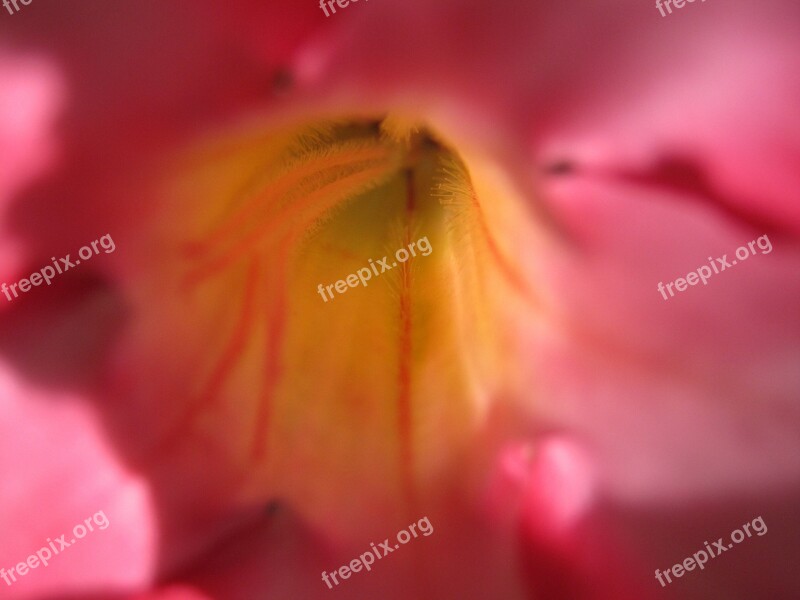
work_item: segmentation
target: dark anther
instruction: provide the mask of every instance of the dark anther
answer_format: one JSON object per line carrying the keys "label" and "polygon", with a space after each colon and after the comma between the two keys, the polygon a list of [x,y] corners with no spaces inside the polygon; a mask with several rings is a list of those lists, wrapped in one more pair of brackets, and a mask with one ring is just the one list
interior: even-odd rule
{"label": "dark anther", "polygon": [[443,150],[444,148],[441,143],[427,133],[423,133],[421,141],[422,145],[427,148],[435,149],[439,150]]}

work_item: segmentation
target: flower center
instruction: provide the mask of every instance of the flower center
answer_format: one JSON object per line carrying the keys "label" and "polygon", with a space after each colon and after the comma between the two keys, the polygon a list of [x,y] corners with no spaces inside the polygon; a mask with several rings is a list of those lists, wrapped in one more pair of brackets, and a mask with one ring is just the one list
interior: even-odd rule
{"label": "flower center", "polygon": [[506,360],[522,324],[511,319],[538,306],[535,293],[507,242],[530,233],[513,187],[492,167],[479,175],[443,141],[424,128],[391,117],[380,120],[354,120],[230,137],[206,146],[187,161],[185,177],[174,179],[168,188],[165,214],[155,238],[165,257],[157,279],[144,283],[141,294],[148,320],[141,332],[141,347],[167,352],[160,388],[174,380],[174,397],[166,403],[156,452],[160,455],[190,446],[223,457],[240,475],[242,495],[251,498],[285,497],[322,523],[334,502],[346,505],[354,486],[380,519],[410,510],[444,466],[464,449],[493,396],[514,394],[522,364]]}

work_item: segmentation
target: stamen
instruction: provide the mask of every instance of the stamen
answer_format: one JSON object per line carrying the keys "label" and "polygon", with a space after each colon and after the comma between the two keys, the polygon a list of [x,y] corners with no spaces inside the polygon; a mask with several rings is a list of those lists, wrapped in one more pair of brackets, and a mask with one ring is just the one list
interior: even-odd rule
{"label": "stamen", "polygon": [[383,162],[374,167],[361,170],[347,176],[339,177],[329,184],[323,186],[300,202],[289,205],[276,215],[257,224],[259,226],[224,254],[189,275],[187,279],[187,285],[192,286],[230,266],[235,261],[253,251],[256,245],[292,231],[299,217],[303,214],[312,211],[319,217],[342,202],[353,198],[385,181],[391,175],[394,165]]}
{"label": "stamen", "polygon": [[276,174],[259,183],[259,191],[246,200],[242,207],[201,241],[187,244],[186,249],[187,257],[199,259],[206,253],[214,251],[217,247],[227,242],[240,231],[247,227],[248,222],[257,223],[260,217],[267,217],[266,213],[259,216],[259,210],[265,213],[277,206],[284,204],[288,201],[285,197],[305,181],[331,171],[335,176],[336,170],[364,163],[387,161],[391,150],[376,141],[365,146],[364,142],[346,142],[327,149],[311,150],[283,165]]}

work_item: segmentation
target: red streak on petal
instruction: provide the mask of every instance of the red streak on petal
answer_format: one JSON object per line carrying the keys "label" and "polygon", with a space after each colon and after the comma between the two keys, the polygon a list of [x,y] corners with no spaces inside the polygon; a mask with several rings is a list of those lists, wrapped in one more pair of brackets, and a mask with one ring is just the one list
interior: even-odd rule
{"label": "red streak on petal", "polygon": [[[401,481],[403,489],[410,507],[414,505],[413,460],[412,430],[411,383],[412,342],[411,271],[408,261],[401,264],[401,272],[399,318],[400,319],[398,381],[398,426],[400,449],[400,459]],[[415,205],[413,172],[409,169],[406,174],[407,199],[406,206],[407,220],[404,238],[407,248],[410,241],[410,234]]]}
{"label": "red streak on petal", "polygon": [[[204,254],[210,253],[240,232],[245,230],[250,223],[261,221],[258,213],[266,207],[274,205],[289,192],[309,177],[309,165],[304,168],[298,168],[268,185],[268,189],[252,196],[238,211],[220,225],[202,241],[188,244],[185,249],[187,258],[202,260]],[[376,160],[375,151],[370,148],[356,152],[343,153],[319,159],[310,163],[316,176],[345,166]],[[240,193],[246,193],[246,189]]]}
{"label": "red streak on petal", "polygon": [[251,458],[255,461],[262,459],[267,449],[268,433],[271,411],[275,389],[282,373],[281,354],[285,332],[286,318],[286,266],[289,255],[289,249],[295,245],[297,236],[288,237],[281,246],[276,257],[275,280],[267,285],[267,293],[273,292],[274,296],[274,304],[270,306],[266,321],[266,343],[263,379],[263,393],[258,408],[255,423],[255,436],[251,451]]}
{"label": "red streak on petal", "polygon": [[472,203],[476,210],[478,223],[487,245],[490,255],[497,265],[501,273],[511,285],[525,300],[534,305],[539,305],[536,295],[522,276],[513,268],[508,260],[502,253],[486,222],[480,203],[473,188],[470,195]]}
{"label": "red streak on petal", "polygon": [[188,277],[187,285],[192,286],[210,276],[223,270],[238,259],[250,252],[266,237],[274,233],[282,227],[292,228],[292,220],[308,209],[314,209],[317,214],[323,213],[334,206],[339,200],[337,196],[341,191],[367,184],[385,173],[386,167],[380,165],[367,168],[344,177],[332,183],[327,184],[309,194],[301,200],[290,204],[252,230],[220,256],[212,260],[204,267],[199,269]]}
{"label": "red streak on petal", "polygon": [[183,439],[183,433],[199,415],[208,410],[218,399],[220,393],[246,347],[255,317],[255,300],[260,267],[257,259],[253,259],[249,267],[239,317],[230,340],[222,356],[216,366],[202,394],[190,403],[175,429],[164,438],[155,451],[158,454],[174,448],[175,444]]}

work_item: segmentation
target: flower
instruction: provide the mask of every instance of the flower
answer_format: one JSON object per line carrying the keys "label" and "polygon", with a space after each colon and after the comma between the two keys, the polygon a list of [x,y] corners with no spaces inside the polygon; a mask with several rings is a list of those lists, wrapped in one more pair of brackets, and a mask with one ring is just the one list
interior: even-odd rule
{"label": "flower", "polygon": [[[0,327],[5,532],[0,564],[11,566],[102,509],[111,524],[8,586],[9,597],[115,594],[153,598],[323,597],[331,591],[317,578],[425,515],[435,531],[338,587],[351,597],[647,597],[659,589],[650,574],[763,511],[773,531],[797,531],[789,517],[798,475],[796,426],[797,299],[797,156],[796,7],[699,4],[668,18],[630,1],[607,7],[561,7],[553,4],[365,3],[327,19],[315,6],[238,1],[228,6],[135,3],[125,8],[30,6],[7,20],[15,32],[0,56],[0,119],[0,144],[12,157],[0,174],[5,280],[10,282],[108,232],[119,249],[4,307]],[[656,284],[680,275],[765,233],[776,250],[665,303]],[[326,302],[317,290],[425,236],[433,248]],[[736,589],[751,595],[771,581],[788,595],[798,585],[770,573],[768,564],[788,549],[778,534],[735,550],[765,571],[736,581]],[[679,583],[726,598],[739,562],[728,556]]]}

